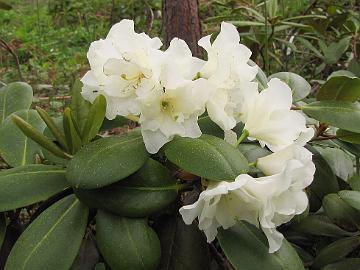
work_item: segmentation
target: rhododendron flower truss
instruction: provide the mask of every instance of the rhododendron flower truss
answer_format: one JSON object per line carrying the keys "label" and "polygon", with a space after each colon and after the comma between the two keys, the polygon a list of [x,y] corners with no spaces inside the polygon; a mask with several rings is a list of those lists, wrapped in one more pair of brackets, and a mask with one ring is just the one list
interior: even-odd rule
{"label": "rhododendron flower truss", "polygon": [[[250,141],[257,141],[261,147],[266,147],[273,153],[258,159],[255,163],[260,174],[244,174],[247,170],[241,170],[226,181],[218,182],[203,177],[206,189],[200,194],[197,203],[181,207],[180,212],[186,224],[191,224],[195,218],[199,218],[199,227],[206,235],[208,242],[215,240],[219,226],[225,229],[233,226],[240,221],[246,221],[260,228],[268,238],[269,252],[276,252],[281,246],[283,235],[277,230],[278,226],[289,221],[308,207],[308,200],[304,190],[312,181],[315,170],[311,153],[303,147],[314,136],[314,130],[307,127],[304,115],[297,111],[292,110],[292,91],[289,86],[278,78],[274,78],[267,82],[267,87],[260,92],[256,79],[259,67],[250,63],[251,50],[241,43],[239,35],[234,25],[223,22],[218,36],[211,43],[211,35],[203,37],[198,43],[207,53],[206,61],[193,56],[186,42],[177,38],[173,39],[166,50],[159,50],[162,45],[159,38],[150,38],[147,34],[134,32],[134,23],[129,20],[123,20],[113,26],[105,39],[93,42],[89,48],[88,57],[91,69],[82,79],[83,84],[82,95],[91,102],[100,94],[105,96],[107,102],[106,117],[111,120],[118,115],[137,120],[147,152],[154,155],[166,144],[171,142],[175,137],[199,138],[194,149],[194,156],[202,156],[203,152],[199,145],[207,145],[198,123],[198,118],[206,112],[210,119],[223,130],[225,140],[235,147],[229,146],[234,153],[229,157],[223,156],[224,160],[242,159],[238,145],[246,138]],[[238,123],[244,124],[242,134],[237,134],[233,130]],[[205,162],[216,161],[217,149]],[[211,145],[215,141],[211,140],[206,142]],[[191,160],[185,160],[186,164],[191,164]],[[189,165],[190,170],[198,171]],[[247,168],[248,164],[239,167]]]}

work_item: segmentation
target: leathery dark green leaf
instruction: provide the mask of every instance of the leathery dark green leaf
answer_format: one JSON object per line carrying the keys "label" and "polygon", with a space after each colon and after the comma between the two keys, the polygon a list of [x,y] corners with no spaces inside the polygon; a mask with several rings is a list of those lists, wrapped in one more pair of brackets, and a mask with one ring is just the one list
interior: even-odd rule
{"label": "leathery dark green leaf", "polygon": [[343,229],[332,223],[332,222],[327,216],[321,215],[310,215],[305,218],[299,223],[292,225],[291,228],[295,230],[303,233],[310,234],[318,236],[339,237],[349,236],[353,236],[354,234],[353,232],[349,232]]}
{"label": "leathery dark green leaf", "polygon": [[284,239],[280,250],[274,253],[269,253],[267,240],[264,234],[254,226],[244,222],[239,222],[238,224],[226,230],[220,229],[217,237],[226,256],[236,270],[240,270],[244,269],[249,270],[256,270],[260,269],[273,270],[303,270],[304,268],[301,260],[290,244]]}
{"label": "leathery dark green leaf", "polygon": [[161,244],[161,255],[162,253],[160,264],[157,270],[199,270],[210,269],[210,256],[208,246],[204,236],[195,224],[189,225],[185,225],[185,224],[180,216],[168,216],[160,220],[158,224],[156,224],[156,231],[158,232]]}
{"label": "leathery dark green leaf", "polygon": [[152,159],[148,159],[138,172],[123,180],[109,186],[99,189],[94,189],[88,190],[80,189],[74,190],[79,199],[92,208],[97,208],[104,209],[122,216],[131,217],[145,217],[157,212],[164,208],[176,199],[178,188],[176,181],[172,176],[169,170],[160,163]]}
{"label": "leathery dark green leaf", "polygon": [[188,172],[210,180],[219,181],[232,181],[239,175],[248,171],[248,162],[241,152],[235,147],[221,139],[210,135],[204,134],[199,138],[194,139],[179,137],[176,138],[165,146],[165,154],[170,161],[182,169]]}
{"label": "leathery dark green leaf", "polygon": [[359,103],[355,103],[347,101],[327,101],[319,101],[315,102],[302,106],[302,111],[309,116],[324,123],[346,130],[354,132],[360,133],[360,107]]}
{"label": "leathery dark green leaf", "polygon": [[147,219],[133,219],[122,217],[103,211],[98,211],[96,218],[97,230],[96,236],[98,247],[106,262],[113,270],[156,270],[160,260],[161,254],[160,242],[158,237],[151,227],[147,223]]}
{"label": "leathery dark green leaf", "polygon": [[325,265],[339,261],[344,258],[351,252],[360,245],[360,237],[358,236],[352,236],[354,237],[343,238],[336,241],[327,246],[320,250],[320,251],[317,255],[312,265],[315,269],[319,269]]}
{"label": "leathery dark green leaf", "polygon": [[[321,201],[325,195],[339,191],[339,186],[336,177],[328,163],[326,161],[316,149],[308,145],[307,147],[313,154],[313,161],[316,167],[316,169],[313,182],[311,184],[308,188],[309,188],[311,192],[311,196],[315,196]],[[311,206],[310,210],[314,212],[318,210],[321,205],[319,205],[314,209],[313,205],[309,205]]]}
{"label": "leathery dark green leaf", "polygon": [[69,185],[66,180],[65,175],[65,171],[63,168],[51,165],[28,165],[26,166],[18,167],[0,172],[0,212],[19,208],[44,200],[68,187]]}
{"label": "leathery dark green leaf", "polygon": [[338,194],[329,194],[324,197],[322,205],[325,212],[328,217],[336,224],[345,229],[349,231],[356,231],[360,226],[360,213],[345,202],[340,198]]}
{"label": "leathery dark green leaf", "polygon": [[341,198],[343,200],[349,205],[354,208],[360,211],[360,193],[359,191],[343,190],[339,192],[339,195]]}
{"label": "leathery dark green leaf", "polygon": [[16,82],[8,84],[0,89],[0,126],[9,115],[17,111],[22,110],[28,110],[32,103],[33,95],[33,91],[30,85],[26,83],[22,82]]}
{"label": "leathery dark green leaf", "polygon": [[69,270],[78,252],[86,229],[88,214],[88,208],[81,204],[73,194],[59,201],[46,210],[31,223],[18,239],[9,256],[4,270],[18,270],[22,269],[31,270],[47,269],[58,270]]}
{"label": "leathery dark green leaf", "polygon": [[325,266],[322,270],[356,270],[360,269],[360,258],[349,258],[338,262],[331,264]]}
{"label": "leathery dark green leaf", "polygon": [[337,77],[332,77],[323,84],[320,88],[316,96],[317,100],[339,100],[355,102],[360,96],[360,78],[353,78],[346,76],[335,76]]}
{"label": "leathery dark green leaf", "polygon": [[21,118],[41,133],[44,131],[46,125],[35,110],[21,110],[7,117],[0,128],[0,153],[2,157],[7,163],[13,167],[21,166],[34,163],[35,159],[35,155],[41,151],[41,147],[35,142],[31,139],[26,136],[13,121],[12,118],[15,115]]}
{"label": "leathery dark green leaf", "polygon": [[137,171],[145,163],[149,156],[146,150],[140,133],[136,132],[131,132],[117,137],[108,137],[99,139],[84,146],[74,157],[69,163],[66,174],[69,183],[77,188],[90,189],[99,188],[114,183],[127,177]]}

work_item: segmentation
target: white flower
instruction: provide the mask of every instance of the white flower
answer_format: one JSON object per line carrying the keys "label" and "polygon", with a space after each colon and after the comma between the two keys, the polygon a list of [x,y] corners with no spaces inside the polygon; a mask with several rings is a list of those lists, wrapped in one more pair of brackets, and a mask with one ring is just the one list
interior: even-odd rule
{"label": "white flower", "polygon": [[250,140],[258,140],[263,148],[265,145],[273,152],[278,151],[290,145],[299,138],[299,144],[304,144],[313,134],[313,130],[306,128],[306,121],[304,116],[300,113],[291,109],[292,103],[292,95],[290,87],[285,83],[275,77],[268,82],[268,87],[259,93],[253,93],[248,99],[245,95],[244,101],[247,105],[246,114],[241,115],[241,121],[245,123],[244,129],[248,131]]}
{"label": "white flower", "polygon": [[[297,144],[293,144],[285,148],[280,151],[276,152],[264,157],[258,158],[256,162],[256,167],[260,169],[265,175],[272,175],[277,174],[283,171],[291,160],[295,160],[305,168],[303,169],[310,168],[310,173],[313,169],[312,154],[310,151],[303,147]],[[303,174],[306,175],[306,170]]]}
{"label": "white flower", "polygon": [[283,237],[281,233],[276,230],[276,227],[291,220],[296,215],[305,211],[308,205],[308,199],[304,190],[312,181],[315,171],[315,167],[311,160],[312,157],[310,152],[304,148],[294,144],[282,152],[274,153],[258,160],[258,168],[263,169],[265,174],[269,173],[271,175],[258,178],[254,178],[245,174],[239,175],[234,182],[221,182],[214,184],[213,183],[204,191],[200,195],[198,201],[191,205],[184,206],[179,210],[186,224],[191,224],[197,216],[199,220],[199,228],[205,232],[208,242],[213,241],[216,236],[218,227],[222,227],[226,229],[234,225],[238,221],[246,221],[262,229],[268,239],[269,245],[269,252],[274,252],[280,249]]}
{"label": "white flower", "polygon": [[211,36],[206,36],[199,40],[199,45],[203,47],[207,52],[208,56],[208,60],[200,72],[202,78],[206,78],[214,86],[214,90],[207,104],[207,110],[210,118],[224,130],[232,129],[238,121],[238,115],[242,110],[241,106],[242,102],[239,98],[239,92],[257,91],[257,84],[253,81],[258,71],[257,65],[253,67],[248,64],[251,55],[251,51],[247,47],[240,43],[240,37],[235,27],[231,24],[223,22],[221,25],[221,31],[213,43],[210,42]]}
{"label": "white flower", "polygon": [[192,57],[190,50],[184,41],[179,39],[174,39],[165,53],[161,67],[160,82],[158,86],[149,92],[139,92],[139,99],[141,103],[141,113],[140,120],[142,133],[147,150],[151,153],[156,153],[164,144],[173,139],[175,135],[186,137],[197,138],[202,134],[197,122],[199,116],[204,113],[209,90],[208,82],[204,79],[193,80],[196,73],[202,64],[202,60]]}
{"label": "white flower", "polygon": [[111,120],[117,115],[121,115],[126,116],[130,114],[139,114],[140,110],[136,93],[138,91],[150,91],[158,83],[158,79],[160,72],[160,68],[158,62],[161,61],[162,52],[158,49],[162,46],[161,41],[157,38],[152,39],[144,33],[139,34],[134,32],[134,22],[130,20],[122,20],[111,28],[105,40],[99,40],[92,43],[87,54],[91,69],[82,79],[83,85],[82,94],[84,98],[92,102],[98,94],[102,94],[106,97],[107,103],[106,117]]}

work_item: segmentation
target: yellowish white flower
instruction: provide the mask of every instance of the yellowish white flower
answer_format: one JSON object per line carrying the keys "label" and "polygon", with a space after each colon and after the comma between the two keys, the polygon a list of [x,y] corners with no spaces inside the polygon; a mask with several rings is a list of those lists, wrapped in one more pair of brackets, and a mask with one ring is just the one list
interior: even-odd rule
{"label": "yellowish white flower", "polygon": [[201,193],[197,202],[191,205],[184,206],[179,210],[186,224],[191,224],[195,218],[199,218],[199,227],[206,235],[208,242],[213,241],[217,234],[217,228],[222,227],[226,229],[236,224],[237,221],[246,221],[262,229],[268,239],[269,245],[269,252],[274,252],[280,249],[283,238],[282,234],[276,230],[276,227],[291,220],[296,215],[301,213],[306,210],[308,203],[308,199],[304,190],[312,181],[315,170],[315,167],[311,160],[312,156],[310,152],[304,148],[297,145],[293,145],[288,148],[258,160],[258,168],[262,169],[264,173],[269,175],[263,177],[255,178],[245,174],[239,175],[234,182],[227,182],[211,183],[206,190]]}
{"label": "yellowish white flower", "polygon": [[122,20],[111,28],[105,40],[99,40],[92,43],[88,52],[88,57],[91,69],[85,75],[82,79],[83,85],[82,94],[84,98],[92,102],[98,94],[102,94],[106,97],[107,103],[107,108],[106,115],[108,119],[113,119],[117,115],[121,115],[126,116],[130,114],[140,114],[140,108],[137,99],[136,91],[150,91],[158,82],[160,71],[159,61],[161,61],[162,52],[158,50],[162,44],[158,38],[151,38],[143,33],[137,34],[134,30],[134,22],[130,20]]}
{"label": "yellowish white flower", "polygon": [[241,121],[245,123],[244,129],[248,131],[250,140],[258,140],[262,147],[266,145],[273,152],[278,151],[292,144],[299,139],[299,144],[304,144],[313,134],[313,130],[306,128],[306,118],[300,113],[291,109],[292,103],[292,95],[290,87],[279,79],[275,78],[268,81],[268,87],[259,93],[253,92],[253,95],[249,96],[244,96],[244,102],[246,104],[246,112],[240,117]]}
{"label": "yellowish white flower", "polygon": [[240,39],[239,34],[234,25],[223,22],[221,25],[221,30],[219,34],[216,38],[213,43],[210,42],[211,36],[206,36],[199,40],[198,44],[204,48],[207,52],[208,60],[200,71],[201,77],[207,79],[213,86],[213,90],[208,101],[206,106],[210,118],[224,130],[230,130],[236,125],[241,108],[242,100],[239,100],[239,92],[257,91],[257,84],[253,81],[258,71],[257,66],[250,66],[248,63],[252,52],[244,45],[239,43]]}
{"label": "yellowish white flower", "polygon": [[151,91],[139,92],[139,100],[141,104],[141,112],[140,121],[142,133],[147,150],[151,153],[156,153],[166,143],[172,140],[175,135],[194,138],[198,137],[202,134],[197,122],[200,115],[204,113],[209,91],[208,81],[201,78],[194,80],[193,79],[202,64],[202,61],[193,57],[190,50],[184,41],[175,38],[170,44],[169,48],[164,53],[163,61],[161,67],[160,81],[158,86]]}

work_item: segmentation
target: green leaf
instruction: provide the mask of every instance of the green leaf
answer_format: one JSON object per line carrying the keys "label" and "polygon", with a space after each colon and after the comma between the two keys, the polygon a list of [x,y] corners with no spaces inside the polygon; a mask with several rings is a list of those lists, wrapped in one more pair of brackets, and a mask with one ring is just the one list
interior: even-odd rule
{"label": "green leaf", "polygon": [[141,169],[130,177],[112,185],[99,189],[86,190],[76,189],[76,194],[81,200],[92,208],[97,208],[104,209],[119,215],[129,217],[146,217],[159,211],[176,199],[178,187],[176,181],[166,167],[160,163],[152,159],[148,159]]}
{"label": "green leaf", "polygon": [[326,161],[331,168],[335,175],[344,180],[344,181],[348,181],[346,180],[353,175],[354,171],[353,159],[352,158],[348,153],[343,150],[339,148],[333,147],[322,147],[314,145],[314,147],[321,155]]}
{"label": "green leaf", "polygon": [[227,21],[232,24],[233,24],[233,25],[238,27],[249,26],[262,26],[266,25],[262,22],[250,21]]}
{"label": "green leaf", "polygon": [[6,215],[5,217],[4,213],[0,213],[0,249],[2,245],[5,238],[6,232],[6,226],[7,228],[6,219]]}
{"label": "green leaf", "polygon": [[308,234],[319,236],[337,237],[352,236],[355,234],[342,229],[336,225],[332,223],[330,219],[326,216],[318,215],[309,215],[299,223],[292,225],[292,227],[291,228],[297,231]]}
{"label": "green leaf", "polygon": [[278,9],[278,0],[268,0],[267,3],[267,10],[270,18],[274,18],[276,16]]}
{"label": "green leaf", "polygon": [[157,232],[158,232],[161,244],[161,259],[160,264],[157,270],[201,270],[210,269],[210,259],[208,247],[205,238],[195,224],[189,225],[185,225],[185,224],[180,216],[173,216],[165,218],[159,222]]}
{"label": "green leaf", "polygon": [[217,237],[226,256],[236,270],[240,270],[244,269],[249,270],[256,270],[260,269],[273,270],[296,270],[304,269],[302,262],[295,251],[288,242],[284,239],[280,250],[272,254],[268,250],[268,244],[265,235],[258,229],[254,226],[240,221],[238,224],[226,230],[220,229]]}
{"label": "green leaf", "polygon": [[332,43],[327,47],[323,48],[324,58],[325,63],[328,64],[336,64],[337,62],[341,57],[347,50],[350,44],[351,39],[350,37],[346,37],[337,42]]}
{"label": "green leaf", "polygon": [[270,79],[274,78],[278,78],[288,84],[292,91],[294,101],[298,101],[303,99],[310,94],[311,90],[311,87],[309,83],[302,77],[294,73],[288,72],[281,72],[273,74],[268,78]]}
{"label": "green leaf", "polygon": [[327,80],[328,80],[333,77],[344,76],[352,78],[352,77],[356,77],[355,74],[347,70],[338,70],[333,72],[328,76]]}
{"label": "green leaf", "polygon": [[40,146],[25,135],[17,126],[12,120],[12,117],[15,115],[19,117],[28,123],[36,129],[41,134],[45,128],[45,124],[35,110],[22,110],[15,113],[11,115],[5,120],[0,128],[0,152],[2,157],[10,166],[15,167],[34,163],[35,159],[35,154],[38,154],[41,150]]}
{"label": "green leaf", "polygon": [[349,258],[342,261],[325,266],[322,270],[345,270],[343,269],[350,270],[356,270],[360,269],[360,258]]}
{"label": "green leaf", "polygon": [[318,269],[328,264],[333,263],[339,261],[344,258],[351,252],[360,245],[360,239],[359,235],[354,237],[350,237],[341,239],[334,242],[322,249],[320,251],[316,257],[312,265],[313,268]]}
{"label": "green leaf", "polygon": [[48,129],[50,130],[54,138],[62,147],[68,151],[69,150],[65,137],[63,130],[61,130],[58,126],[58,125],[48,113],[44,110],[39,107],[36,107],[36,109],[40,116],[46,124]]}
{"label": "green leaf", "polygon": [[352,189],[356,191],[360,191],[360,176],[358,175],[354,175],[353,177],[348,180],[348,182]]}
{"label": "green leaf", "polygon": [[313,52],[317,57],[322,59],[323,57],[323,56],[320,52],[320,51],[316,49],[316,47],[311,44],[308,40],[301,37],[296,37],[296,40],[300,42],[303,46]]}
{"label": "green leaf", "polygon": [[6,263],[5,270],[17,270],[21,269],[34,270],[44,269],[59,270],[69,270],[78,252],[86,229],[88,214],[88,209],[84,206],[72,195],[59,201],[46,210],[31,223],[19,238],[12,250]]}
{"label": "green leaf", "polygon": [[[43,155],[45,160],[50,161],[51,163],[60,165],[66,167],[69,161],[69,159],[67,158],[61,158],[55,155],[46,149],[44,147],[42,150]],[[58,129],[63,133],[64,133],[63,124],[63,117],[61,116],[59,117],[53,118],[53,120],[55,123]],[[43,134],[56,144],[57,143],[55,138],[51,131],[50,132],[49,128],[45,128],[44,132]]]}
{"label": "green leaf", "polygon": [[11,115],[12,119],[15,124],[24,134],[26,136],[36,143],[43,147],[55,155],[62,158],[70,158],[71,156],[64,152],[54,143],[41,132],[39,131],[35,128],[29,123],[16,115]]}
{"label": "green leaf", "polygon": [[303,106],[302,109],[304,113],[313,118],[321,122],[329,124],[336,127],[350,131],[356,132],[360,133],[360,106],[358,103],[354,103],[345,101],[318,101]]}
{"label": "green leaf", "polygon": [[[339,186],[335,175],[331,168],[326,161],[320,154],[316,149],[310,146],[306,147],[314,154],[312,159],[315,165],[316,169],[313,181],[309,187],[312,196],[316,196],[320,200],[322,200],[324,196],[331,193],[335,193],[339,190]],[[310,204],[310,209],[314,212],[318,210],[313,208]]]}
{"label": "green leaf", "polygon": [[5,121],[6,117],[15,112],[21,110],[28,110],[32,103],[33,96],[33,92],[31,86],[26,83],[20,82],[15,82],[9,84],[5,86],[0,89],[0,126]]}
{"label": "green leaf", "polygon": [[106,262],[112,269],[133,270],[155,270],[160,260],[161,254],[160,242],[155,232],[147,224],[147,219],[131,219],[117,216],[103,211],[99,211],[96,217],[96,221],[97,231],[96,236],[98,247]]}
{"label": "green leaf", "polygon": [[146,150],[140,133],[136,132],[132,132],[116,137],[112,137],[102,138],[84,146],[74,157],[69,163],[66,175],[68,180],[74,187],[88,189],[99,188],[114,183],[127,177],[137,171],[145,163],[148,158],[148,154]]}
{"label": "green leaf", "polygon": [[91,103],[87,101],[83,98],[81,94],[82,88],[82,84],[80,80],[76,80],[73,85],[71,89],[71,102],[70,107],[72,111],[75,120],[79,125],[80,130],[83,130],[84,125],[89,113],[90,109]]}
{"label": "green leaf", "polygon": [[352,207],[358,210],[360,210],[360,192],[358,191],[343,190],[339,192],[339,195],[341,198],[343,200]]}
{"label": "green leaf", "polygon": [[177,137],[166,145],[165,150],[165,154],[170,161],[182,169],[188,172],[210,180],[219,181],[232,181],[239,175],[248,171],[248,163],[246,159],[238,149],[219,138],[209,135],[204,134],[199,138],[195,139],[182,137]]}
{"label": "green leaf", "polygon": [[244,155],[250,163],[255,162],[256,162],[256,160],[260,158],[268,155],[271,154],[271,151],[267,150],[266,148],[262,148],[258,143],[241,143],[241,150]]}
{"label": "green leaf", "polygon": [[202,133],[205,134],[212,135],[221,138],[221,139],[224,138],[224,132],[216,123],[212,121],[208,115],[203,116],[199,117],[198,122],[200,128]]}
{"label": "green leaf", "polygon": [[359,156],[360,158],[360,146],[356,144],[347,143],[347,142],[336,139],[332,140],[331,141],[338,145],[343,149],[347,151],[355,156]]}
{"label": "green leaf", "polygon": [[348,66],[348,70],[354,74],[358,77],[360,77],[360,63],[357,59],[353,58],[349,63]]}
{"label": "green leaf", "polygon": [[360,216],[358,211],[351,207],[346,203],[336,194],[329,194],[324,197],[322,205],[326,215],[336,224],[345,229],[349,231],[355,231],[359,227],[360,229]]}
{"label": "green leaf", "polygon": [[337,100],[355,102],[360,96],[360,78],[353,78],[345,76],[335,76],[337,77],[332,77],[323,84],[320,88],[316,97],[318,101],[319,100]]}
{"label": "green leaf", "polygon": [[336,134],[337,138],[343,141],[351,143],[360,144],[360,134],[358,133],[348,131],[340,129],[339,128],[336,132]]}
{"label": "green leaf", "polygon": [[99,95],[94,101],[90,109],[82,131],[82,138],[83,144],[86,144],[92,140],[98,133],[102,125],[103,121],[105,117],[106,109],[106,100],[104,96],[103,95]]}
{"label": "green leaf", "polygon": [[79,127],[77,126],[77,122],[75,122],[70,108],[65,108],[63,116],[63,124],[66,141],[71,153],[75,153],[81,148],[82,144],[81,133]]}
{"label": "green leaf", "polygon": [[65,170],[56,166],[48,165],[28,165],[7,170],[0,172],[0,212],[19,208],[44,200],[68,187],[68,184],[65,177]]}

